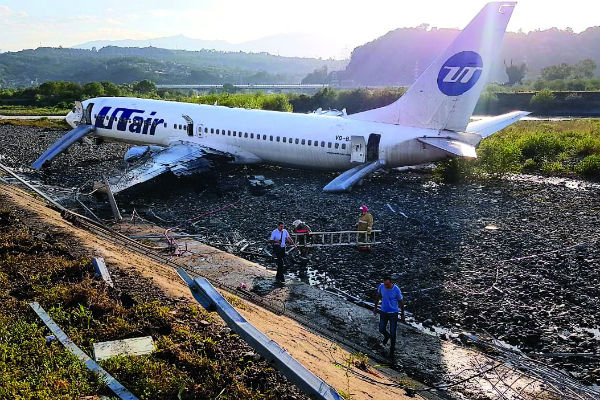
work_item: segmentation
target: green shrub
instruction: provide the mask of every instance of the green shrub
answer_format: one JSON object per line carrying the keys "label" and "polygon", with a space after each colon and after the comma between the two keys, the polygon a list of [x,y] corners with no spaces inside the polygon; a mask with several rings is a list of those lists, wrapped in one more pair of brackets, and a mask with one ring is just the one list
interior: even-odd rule
{"label": "green shrub", "polygon": [[433,171],[435,177],[442,182],[447,183],[458,183],[466,181],[473,177],[475,173],[474,166],[475,165],[473,160],[461,158],[451,158],[437,163]]}
{"label": "green shrub", "polygon": [[530,105],[532,109],[538,112],[542,112],[546,111],[552,107],[556,102],[556,97],[550,89],[542,89],[533,96],[530,101]]}
{"label": "green shrub", "polygon": [[521,171],[522,167],[521,165],[522,151],[515,143],[505,142],[499,146],[489,142],[483,141],[478,152],[478,164],[485,172],[496,175],[502,175],[508,173],[517,173]]}
{"label": "green shrub", "polygon": [[521,148],[522,157],[529,158],[539,161],[549,159],[555,159],[557,155],[565,150],[566,146],[565,142],[555,133],[540,133],[533,135],[528,135],[516,144]]}
{"label": "green shrub", "polygon": [[561,162],[557,161],[553,161],[549,162],[546,162],[542,164],[542,171],[547,174],[554,175],[558,175],[562,174],[567,171],[565,167]]}
{"label": "green shrub", "polygon": [[597,180],[600,179],[600,154],[594,154],[586,157],[578,163],[575,169],[581,175],[587,178],[593,179]]}

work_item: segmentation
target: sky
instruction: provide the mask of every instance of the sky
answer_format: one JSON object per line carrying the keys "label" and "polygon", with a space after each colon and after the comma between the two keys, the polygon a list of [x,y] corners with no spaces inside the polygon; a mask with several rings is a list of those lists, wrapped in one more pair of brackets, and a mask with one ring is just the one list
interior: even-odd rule
{"label": "sky", "polygon": [[[487,1],[473,0],[436,1],[428,0],[347,1],[331,0],[239,0],[162,0],[128,1],[118,0],[64,1],[0,0],[0,51],[12,51],[43,46],[60,46],[67,47],[93,40],[143,39],[177,35],[208,40],[224,40],[235,43],[286,33],[317,33],[325,40],[329,39],[341,44],[339,51],[330,57],[339,58],[347,56],[354,47],[372,40],[396,28],[416,26],[425,23],[433,27],[448,28],[463,28]],[[563,29],[569,27],[578,33],[590,26],[600,25],[600,2],[589,0],[571,0],[567,2],[540,0],[523,0],[518,3],[508,27],[509,31],[527,31],[557,27]]]}

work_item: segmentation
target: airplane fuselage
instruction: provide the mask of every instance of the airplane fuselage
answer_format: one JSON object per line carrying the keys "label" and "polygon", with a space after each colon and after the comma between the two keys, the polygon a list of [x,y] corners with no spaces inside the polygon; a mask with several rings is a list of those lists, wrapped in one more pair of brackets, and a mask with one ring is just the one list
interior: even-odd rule
{"label": "airplane fuselage", "polygon": [[[134,98],[96,98],[82,102],[85,110],[91,102],[90,117],[95,130],[94,135],[107,139],[135,144],[167,146],[178,141],[198,144],[234,155],[236,164],[263,163],[293,167],[333,170],[347,170],[357,163],[381,160],[389,167],[421,164],[442,159],[448,156],[445,152],[418,142],[415,138],[459,135],[457,133],[356,120],[346,117],[244,109]],[[71,112],[66,119],[71,125],[75,124],[74,117]]]}

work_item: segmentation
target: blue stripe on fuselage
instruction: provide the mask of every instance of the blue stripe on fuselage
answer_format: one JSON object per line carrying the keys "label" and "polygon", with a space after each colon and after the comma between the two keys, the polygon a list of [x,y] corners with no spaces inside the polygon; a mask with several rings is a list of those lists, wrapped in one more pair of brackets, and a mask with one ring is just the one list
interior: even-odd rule
{"label": "blue stripe on fuselage", "polygon": [[[95,121],[95,127],[105,129],[113,129],[113,121],[118,120],[116,130],[124,132],[127,130],[127,125],[133,114],[144,114],[145,110],[123,108],[119,107],[115,108],[107,122],[105,122],[107,116],[112,108],[111,106],[104,106],[99,112]],[[145,119],[141,116],[138,115],[134,116],[128,132],[154,135],[158,125],[164,123],[164,119],[152,118],[157,113],[153,111],[150,113],[150,117]]]}

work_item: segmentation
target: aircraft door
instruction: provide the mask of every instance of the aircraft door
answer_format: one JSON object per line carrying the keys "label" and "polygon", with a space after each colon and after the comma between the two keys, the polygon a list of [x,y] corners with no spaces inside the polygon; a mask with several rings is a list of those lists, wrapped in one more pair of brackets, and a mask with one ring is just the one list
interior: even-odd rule
{"label": "aircraft door", "polygon": [[86,124],[87,125],[92,125],[92,112],[94,104],[95,103],[88,103],[88,104],[83,114],[82,123]]}
{"label": "aircraft door", "polygon": [[377,161],[379,158],[379,147],[381,135],[379,134],[370,134],[367,145],[366,157],[366,161],[369,162]]}
{"label": "aircraft door", "polygon": [[193,121],[190,117],[186,115],[182,115],[182,117],[186,120],[187,124],[187,135],[191,137],[195,136],[194,135],[194,125]]}
{"label": "aircraft door", "polygon": [[351,157],[350,161],[354,163],[354,162],[359,163],[364,163],[366,160],[366,145],[365,140],[363,136],[351,136]]}

